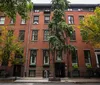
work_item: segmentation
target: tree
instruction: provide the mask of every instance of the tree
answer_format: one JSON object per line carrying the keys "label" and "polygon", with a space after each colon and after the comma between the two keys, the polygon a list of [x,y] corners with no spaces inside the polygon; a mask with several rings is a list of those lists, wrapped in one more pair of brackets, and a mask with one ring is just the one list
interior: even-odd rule
{"label": "tree", "polygon": [[85,40],[87,42],[91,43],[94,47],[99,48],[100,46],[100,7],[96,7],[95,12],[94,10],[94,14],[90,14],[86,15],[82,21],[80,21],[80,27],[79,25],[81,32],[81,33],[83,40]]}
{"label": "tree", "polygon": [[[55,65],[54,67],[55,63],[55,57],[57,50],[61,50],[59,51],[60,53],[58,54],[61,54],[61,51],[64,51],[65,53],[70,51],[74,49],[74,47],[68,43],[68,37],[70,37],[72,33],[73,29],[73,28],[72,26],[67,24],[65,20],[65,17],[64,12],[66,8],[67,6],[68,8],[68,3],[70,3],[66,0],[52,0],[52,5],[53,15],[52,19],[49,24],[48,26],[49,28],[49,35],[50,33],[49,42],[49,46],[53,59],[53,77],[55,80]],[[69,64],[68,61],[67,63]]]}
{"label": "tree", "polygon": [[[18,42],[17,38],[13,35],[13,31],[11,30],[8,31],[6,27],[0,27],[2,28],[1,32],[0,41],[0,60],[3,66],[8,66],[9,61],[13,63],[11,64],[16,64],[23,63],[24,62],[23,58],[24,58],[22,51],[22,47],[20,42]],[[16,55],[22,56],[22,58],[15,58]]]}
{"label": "tree", "polygon": [[30,11],[31,10],[33,6],[31,0],[0,0],[0,12],[4,13],[4,15],[6,15],[14,19],[17,13],[23,17],[21,18],[26,18],[28,13],[28,11]]}

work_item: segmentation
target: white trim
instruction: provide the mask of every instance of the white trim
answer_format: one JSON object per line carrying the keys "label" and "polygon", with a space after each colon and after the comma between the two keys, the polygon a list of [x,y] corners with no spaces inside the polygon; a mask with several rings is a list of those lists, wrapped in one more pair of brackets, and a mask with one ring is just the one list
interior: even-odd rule
{"label": "white trim", "polygon": [[100,52],[95,52],[96,60],[97,65],[98,69],[100,66],[99,65],[98,56],[96,55],[100,54]]}

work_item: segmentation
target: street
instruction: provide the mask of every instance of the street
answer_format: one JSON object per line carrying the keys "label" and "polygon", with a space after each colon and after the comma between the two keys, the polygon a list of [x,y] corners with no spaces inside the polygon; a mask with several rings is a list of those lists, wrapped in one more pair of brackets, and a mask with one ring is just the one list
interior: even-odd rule
{"label": "street", "polygon": [[0,85],[100,85],[100,83],[78,83],[80,84],[72,83],[0,83]]}

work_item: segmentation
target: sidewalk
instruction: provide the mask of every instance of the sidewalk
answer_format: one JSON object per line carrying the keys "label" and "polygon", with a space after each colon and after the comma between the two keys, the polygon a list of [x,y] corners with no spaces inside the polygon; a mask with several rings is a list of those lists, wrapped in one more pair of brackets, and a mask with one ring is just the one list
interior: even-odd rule
{"label": "sidewalk", "polygon": [[49,83],[53,82],[57,83],[55,82],[64,83],[100,83],[100,78],[61,78],[61,81],[48,81],[48,78],[36,77],[37,78],[35,78],[25,77],[18,79],[13,82],[20,83],[27,82],[27,83],[31,82],[29,83],[40,83],[38,82],[43,83]]}
{"label": "sidewalk", "polygon": [[7,82],[12,83],[10,82],[19,83],[53,83],[51,82],[56,83],[100,83],[100,78],[66,78],[68,77],[64,78],[61,78],[61,81],[48,81],[48,78],[36,77],[17,77],[17,80],[15,80],[15,77],[12,77],[8,78],[0,78],[0,82]]}

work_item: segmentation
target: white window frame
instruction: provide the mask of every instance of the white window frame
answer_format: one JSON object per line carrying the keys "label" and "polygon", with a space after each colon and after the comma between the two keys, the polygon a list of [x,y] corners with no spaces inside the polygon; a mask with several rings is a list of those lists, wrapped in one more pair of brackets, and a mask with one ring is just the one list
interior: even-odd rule
{"label": "white window frame", "polygon": [[[49,65],[49,50],[44,50],[43,51],[43,61],[44,65]],[[46,51],[48,54],[48,56],[44,56],[44,51]],[[48,58],[48,62],[46,63],[45,57],[47,57]]]}
{"label": "white window frame", "polygon": [[[44,30],[44,41],[48,41],[49,37],[49,30]],[[48,32],[48,33],[47,34],[47,32]]]}
{"label": "white window frame", "polygon": [[100,54],[100,52],[95,52],[96,59],[96,63],[98,68],[100,67],[99,65],[98,56],[96,55]]}
{"label": "white window frame", "polygon": [[[30,65],[36,65],[36,60],[37,54],[37,50],[31,50],[30,53]],[[32,56],[32,52],[31,54],[32,51],[36,51],[36,55],[35,56]],[[32,63],[32,58],[34,57],[35,57],[34,63],[33,61]]]}
{"label": "white window frame", "polygon": [[[33,30],[32,33],[32,41],[36,41],[38,40],[38,31],[39,30]],[[35,36],[37,36],[37,39],[35,40]],[[35,34],[35,31],[37,32],[37,34]]]}
{"label": "white window frame", "polygon": [[0,19],[0,24],[4,24],[5,22],[5,17],[1,16]]}
{"label": "white window frame", "polygon": [[[88,62],[89,60],[88,64],[86,61],[85,64],[86,66],[91,65],[91,51],[90,53],[90,57],[88,57]],[[85,59],[85,55],[84,53],[84,57]],[[91,50],[86,50],[89,51]],[[84,51],[86,51],[85,49]]]}
{"label": "white window frame", "polygon": [[26,20],[25,19],[21,19],[21,24],[26,24]]}
{"label": "white window frame", "polygon": [[[74,24],[74,16],[72,15],[68,15],[68,24]],[[72,21],[71,19],[72,17]]]}

